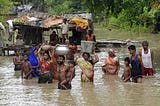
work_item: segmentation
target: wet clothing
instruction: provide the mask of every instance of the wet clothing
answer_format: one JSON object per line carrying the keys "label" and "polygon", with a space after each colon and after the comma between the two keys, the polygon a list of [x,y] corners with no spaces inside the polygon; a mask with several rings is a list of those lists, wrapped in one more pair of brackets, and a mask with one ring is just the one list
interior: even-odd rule
{"label": "wet clothing", "polygon": [[[81,81],[84,82],[93,82],[94,78],[94,74],[93,70],[94,72],[93,67],[93,66],[90,62],[85,60],[82,58],[78,58],[77,61],[77,63],[81,70],[82,70],[81,75]],[[89,77],[85,74],[91,74],[92,72],[93,74],[93,75]]]}
{"label": "wet clothing", "polygon": [[150,49],[148,49],[148,53],[146,54],[144,53],[144,49],[142,49],[142,61],[145,68],[152,68],[152,64],[151,55]]}
{"label": "wet clothing", "polygon": [[47,72],[47,73],[40,74],[40,76],[38,80],[38,83],[48,83],[46,82],[51,83],[52,83],[52,77],[50,73],[51,72]]}
{"label": "wet clothing", "polygon": [[15,64],[14,71],[18,71],[22,70],[19,66],[18,68]]}
{"label": "wet clothing", "polygon": [[39,72],[42,74],[50,72],[50,62],[48,61],[44,61],[44,59],[41,63],[41,69],[44,69]]}
{"label": "wet clothing", "polygon": [[[33,48],[30,55],[29,56],[29,60],[32,66],[38,66],[39,64],[37,57],[38,56],[35,56],[34,52],[36,49],[37,48]],[[39,78],[39,73],[40,67],[36,67],[38,68],[32,68],[33,72],[34,72],[33,77],[34,77],[38,76]]]}
{"label": "wet clothing", "polygon": [[41,67],[40,76],[38,82],[39,83],[48,83],[46,82],[51,83],[52,83],[52,76],[50,70],[51,69],[50,66],[50,62],[48,61],[44,61],[44,59],[41,63]]}
{"label": "wet clothing", "polygon": [[154,71],[153,70],[152,68],[144,68],[143,72],[142,70],[142,75],[144,75],[147,76],[145,75],[153,76]]}
{"label": "wet clothing", "polygon": [[146,54],[144,53],[144,49],[142,49],[142,61],[144,66],[144,70],[142,71],[142,75],[143,75],[147,76],[145,75],[153,76],[153,71],[154,73],[153,69],[151,55],[151,51],[152,50],[148,49],[148,53]]}
{"label": "wet clothing", "polygon": [[[71,84],[69,84],[68,82],[63,85],[68,89],[71,89],[72,88]],[[61,83],[59,80],[58,85],[58,89],[66,90],[65,89],[63,86],[62,87],[60,83]]]}
{"label": "wet clothing", "polygon": [[22,69],[20,68],[14,68],[14,71],[20,71]]}
{"label": "wet clothing", "polygon": [[94,78],[94,75],[91,77],[90,78],[86,76],[82,71],[81,74],[81,82],[93,82]]}
{"label": "wet clothing", "polygon": [[113,57],[108,56],[105,60],[104,64],[106,65],[106,70],[105,71],[111,74],[118,74],[118,67],[120,66],[117,65],[118,59],[118,57],[111,58]]}
{"label": "wet clothing", "polygon": [[136,79],[142,77],[142,73],[141,66],[138,60],[138,54],[136,54],[133,60],[131,57],[130,62],[131,66],[132,66],[131,70],[131,74],[132,80],[138,80]]}

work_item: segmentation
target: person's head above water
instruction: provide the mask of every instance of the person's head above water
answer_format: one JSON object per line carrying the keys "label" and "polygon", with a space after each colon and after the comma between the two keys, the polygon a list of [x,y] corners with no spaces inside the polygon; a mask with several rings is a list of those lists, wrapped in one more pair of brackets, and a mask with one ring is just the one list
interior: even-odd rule
{"label": "person's head above water", "polygon": [[108,52],[109,56],[113,56],[114,57],[115,56],[115,52],[114,49],[110,48]]}
{"label": "person's head above water", "polygon": [[135,45],[130,45],[128,48],[128,50],[136,50],[136,49]]}
{"label": "person's head above water", "polygon": [[148,41],[143,41],[142,44],[142,46],[148,46],[149,45]]}

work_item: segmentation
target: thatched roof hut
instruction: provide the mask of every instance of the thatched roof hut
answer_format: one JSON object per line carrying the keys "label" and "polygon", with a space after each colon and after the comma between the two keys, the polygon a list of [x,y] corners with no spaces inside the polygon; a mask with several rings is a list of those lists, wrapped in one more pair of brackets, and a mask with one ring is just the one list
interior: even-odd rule
{"label": "thatched roof hut", "polygon": [[[30,13],[21,13],[18,18],[14,19],[13,24],[15,25],[13,26],[18,26],[22,35],[23,40],[25,44],[37,44],[42,43],[42,36],[44,31],[49,31],[50,29],[59,28],[61,27],[59,25],[63,23],[63,18],[67,18],[67,20],[72,20],[70,19],[78,17],[78,20],[84,20],[87,21],[87,19],[85,20],[85,14],[79,16],[75,14],[71,15],[72,14],[68,14],[61,16],[52,16],[48,14],[44,13],[34,12]],[[78,40],[79,44],[82,37],[83,40],[85,38],[80,36],[87,34],[86,33],[87,26],[86,29],[82,28],[84,30],[77,30],[77,28],[78,24],[76,22],[70,21],[69,22],[69,29],[72,30],[72,34],[79,37],[73,37],[73,38],[76,42],[76,38],[80,39]],[[84,21],[80,22],[77,22],[80,23],[82,26],[82,24]],[[86,15],[87,16],[89,17],[89,15]],[[84,25],[86,25],[85,23]]]}

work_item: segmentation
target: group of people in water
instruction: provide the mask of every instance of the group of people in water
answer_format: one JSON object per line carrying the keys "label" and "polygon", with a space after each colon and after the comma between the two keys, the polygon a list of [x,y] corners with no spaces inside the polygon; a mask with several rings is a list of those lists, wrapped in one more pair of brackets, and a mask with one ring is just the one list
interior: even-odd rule
{"label": "group of people in water", "polygon": [[[13,62],[15,66],[14,70],[17,71],[17,70],[21,70],[21,74],[22,78],[26,79],[30,79],[36,77],[38,77],[38,83],[53,83],[53,79],[58,80],[58,88],[61,89],[71,89],[71,84],[72,80],[75,76],[75,66],[78,65],[81,70],[81,81],[84,82],[93,82],[94,80],[94,66],[98,61],[99,63],[99,58],[97,54],[95,52],[91,53],[87,52],[87,51],[79,53],[77,53],[77,47],[73,45],[71,47],[67,39],[67,32],[68,30],[66,20],[64,20],[64,24],[61,26],[64,30],[62,34],[63,35],[62,44],[66,43],[70,49],[70,51],[65,56],[63,55],[58,55],[53,48],[43,49],[43,44],[38,47],[34,47],[31,51],[23,53],[23,55],[20,55],[18,49],[15,56],[13,59]],[[130,57],[125,57],[124,60],[125,68],[124,66],[124,71],[121,78],[124,82],[127,82],[132,81],[136,83],[141,83],[142,81],[142,77],[145,76],[153,76],[154,73],[153,68],[153,62],[154,56],[153,51],[149,48],[149,44],[147,41],[143,41],[142,44],[142,50],[138,53],[136,52],[136,48],[134,45],[130,45],[128,48],[130,55]],[[114,75],[118,75],[118,73],[120,69],[120,65],[119,60],[115,53],[114,49],[110,48],[108,52],[108,54],[104,62],[101,67],[102,67],[102,71],[106,74]],[[59,42],[58,34],[57,36],[54,30],[53,32],[50,36],[50,40],[49,44],[53,46],[61,42]],[[88,32],[85,39],[87,41],[96,42],[96,37],[92,34],[92,30],[88,30]]]}
{"label": "group of people in water", "polygon": [[[143,41],[142,44],[142,48],[140,52],[138,54],[136,51],[136,46],[134,45],[130,45],[128,48],[128,52],[129,50],[130,57],[125,57],[124,60],[124,64],[125,66],[123,70],[124,70],[122,75],[121,78],[124,82],[129,82],[131,81],[137,83],[142,83],[142,78],[147,76],[148,77],[153,77],[154,71],[153,67],[154,55],[153,51],[149,48],[149,44],[148,41]],[[115,54],[114,50],[112,49],[110,49],[108,53],[108,58],[107,56],[103,65],[102,64],[102,69],[104,73],[116,75],[114,74],[118,74],[119,67],[120,67],[118,59]]]}
{"label": "group of people in water", "polygon": [[[42,50],[42,48],[43,44],[38,48],[33,48],[29,55],[27,54],[29,53],[24,53],[23,56],[19,54],[17,50],[16,55],[13,59],[13,62],[15,66],[14,70],[17,71],[17,70],[21,70],[21,74],[22,78],[26,79],[30,79],[36,77],[38,77],[38,83],[52,83],[53,79],[58,80],[58,88],[61,89],[71,89],[71,84],[72,80],[75,76],[75,66],[78,65],[81,70],[81,81],[84,82],[93,82],[94,80],[94,66],[99,60],[98,56],[94,53],[83,52],[75,54],[76,51],[74,49],[70,49],[69,53],[65,56],[56,54],[55,50],[49,49],[51,50]],[[125,67],[121,78],[123,82],[129,82],[131,81],[137,83],[142,83],[142,78],[146,76],[153,77],[154,72],[153,69],[153,62],[154,56],[153,51],[149,48],[149,44],[147,41],[143,41],[142,44],[142,50],[138,53],[136,53],[136,48],[134,45],[130,45],[128,48],[130,55],[130,57],[125,57],[124,60]],[[108,54],[104,62],[104,64],[102,64],[102,70],[105,74],[114,75],[118,75],[119,69],[120,69],[120,65],[118,57],[116,55],[114,50],[110,48],[108,52]]]}

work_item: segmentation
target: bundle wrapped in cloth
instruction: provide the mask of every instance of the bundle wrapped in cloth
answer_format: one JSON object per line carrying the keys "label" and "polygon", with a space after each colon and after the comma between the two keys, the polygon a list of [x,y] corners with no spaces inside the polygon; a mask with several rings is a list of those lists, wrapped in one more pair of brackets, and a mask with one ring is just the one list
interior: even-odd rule
{"label": "bundle wrapped in cloth", "polygon": [[88,25],[88,20],[86,19],[76,17],[74,18],[73,18],[68,22],[73,23],[74,23],[79,27],[82,29],[86,29]]}

